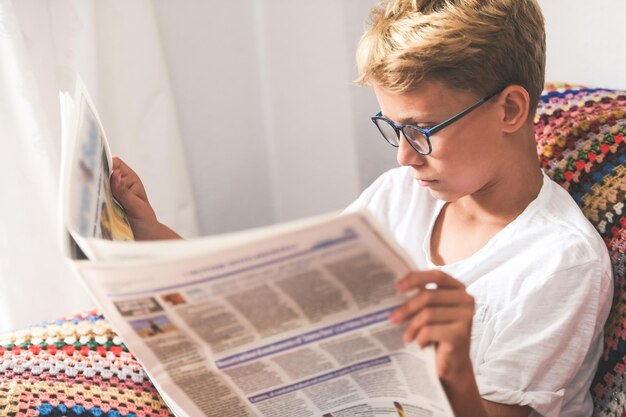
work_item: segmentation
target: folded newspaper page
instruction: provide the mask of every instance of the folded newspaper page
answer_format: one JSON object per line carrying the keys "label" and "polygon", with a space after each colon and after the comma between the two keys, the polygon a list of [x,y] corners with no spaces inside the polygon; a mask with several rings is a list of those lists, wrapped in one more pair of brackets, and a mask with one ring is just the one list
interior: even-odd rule
{"label": "folded newspaper page", "polygon": [[72,258],[84,257],[82,251],[89,251],[89,244],[76,244],[91,239],[120,240],[124,241],[133,240],[133,234],[123,209],[113,197],[110,187],[110,178],[112,163],[111,154],[104,130],[90,98],[79,77],[77,77],[74,99],[66,92],[60,93],[62,121],[62,142],[60,212],[62,216],[62,243],[64,251]]}
{"label": "folded newspaper page", "polygon": [[333,214],[257,229],[187,241],[135,242],[122,207],[114,199],[110,190],[111,155],[102,124],[82,83],[78,80],[74,98],[61,93],[63,140],[62,180],[60,198],[63,246],[76,271],[115,330],[144,367],[176,416],[346,417],[351,416],[449,417],[454,416],[436,373],[433,348],[422,349],[402,342],[403,327],[389,324],[387,316],[407,298],[395,293],[395,282],[414,268],[410,259],[366,211],[337,216]]}
{"label": "folded newspaper page", "polygon": [[[453,416],[436,373],[433,348],[421,350],[414,344],[404,346],[402,339],[403,327],[389,324],[387,317],[405,298],[395,293],[395,282],[410,271],[411,265],[399,249],[380,231],[367,213],[358,212],[297,226],[268,238],[256,236],[240,238],[237,246],[227,240],[223,251],[212,237],[207,240],[207,251],[201,255],[158,261],[76,261],[75,267],[106,316],[127,345],[142,363],[177,416],[336,416]],[[197,252],[202,242],[191,242]]]}

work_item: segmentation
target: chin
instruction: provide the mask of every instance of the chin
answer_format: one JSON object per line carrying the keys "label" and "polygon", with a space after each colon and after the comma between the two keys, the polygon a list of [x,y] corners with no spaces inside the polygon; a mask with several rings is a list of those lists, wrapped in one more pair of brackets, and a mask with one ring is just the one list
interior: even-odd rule
{"label": "chin", "polygon": [[449,203],[458,200],[461,196],[456,193],[448,192],[441,190],[437,190],[429,189],[430,194],[435,198]]}

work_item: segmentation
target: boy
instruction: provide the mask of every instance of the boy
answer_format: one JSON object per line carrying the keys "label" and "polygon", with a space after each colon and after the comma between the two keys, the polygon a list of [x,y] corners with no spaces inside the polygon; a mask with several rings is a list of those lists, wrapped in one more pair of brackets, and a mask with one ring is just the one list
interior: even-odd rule
{"label": "boy", "polygon": [[[384,139],[397,148],[400,167],[387,172],[374,182],[347,210],[367,208],[392,230],[397,240],[409,251],[420,269],[398,282],[398,291],[419,291],[389,317],[392,322],[406,324],[405,341],[436,345],[437,370],[456,416],[590,416],[592,409],[589,387],[602,349],[602,329],[610,308],[612,288],[610,264],[604,243],[568,194],[541,172],[538,166],[532,121],[544,80],[545,40],[542,14],[535,0],[384,0],[371,11],[372,24],[358,44],[359,83],[373,86],[382,111],[372,118]],[[178,236],[156,219],[138,177],[122,162],[116,159],[111,181],[114,194],[127,210],[136,236],[140,239],[169,238]]]}

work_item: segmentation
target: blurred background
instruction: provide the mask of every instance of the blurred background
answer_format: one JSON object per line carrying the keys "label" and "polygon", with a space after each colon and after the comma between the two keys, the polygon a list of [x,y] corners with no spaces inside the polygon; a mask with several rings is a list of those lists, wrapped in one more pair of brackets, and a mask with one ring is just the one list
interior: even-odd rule
{"label": "blurred background", "polygon": [[[396,165],[394,150],[380,138],[369,119],[378,109],[372,90],[355,86],[354,52],[374,0],[238,0],[230,1],[198,0],[0,0],[0,193],[0,331],[55,318],[91,307],[92,303],[67,266],[58,247],[59,238],[57,200],[60,156],[59,90],[73,91],[75,72],[79,71],[98,109],[112,149],[139,173],[160,219],[188,238],[266,225],[343,208],[382,172]],[[545,16],[548,42],[547,80],[626,89],[626,42],[621,30],[626,13],[626,3],[621,0],[539,0]]]}

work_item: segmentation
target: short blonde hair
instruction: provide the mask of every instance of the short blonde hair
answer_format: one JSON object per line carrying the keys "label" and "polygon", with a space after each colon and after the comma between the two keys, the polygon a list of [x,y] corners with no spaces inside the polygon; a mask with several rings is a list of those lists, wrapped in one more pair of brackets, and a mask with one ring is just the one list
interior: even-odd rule
{"label": "short blonde hair", "polygon": [[545,33],[543,16],[536,0],[381,0],[370,13],[371,25],[361,39],[357,49],[357,64],[359,76],[356,82],[362,85],[377,85],[394,92],[406,92],[426,78],[436,78],[449,87],[472,91],[484,95],[501,86],[515,84],[523,87],[529,92],[531,117],[535,110],[544,84],[545,62]]}

